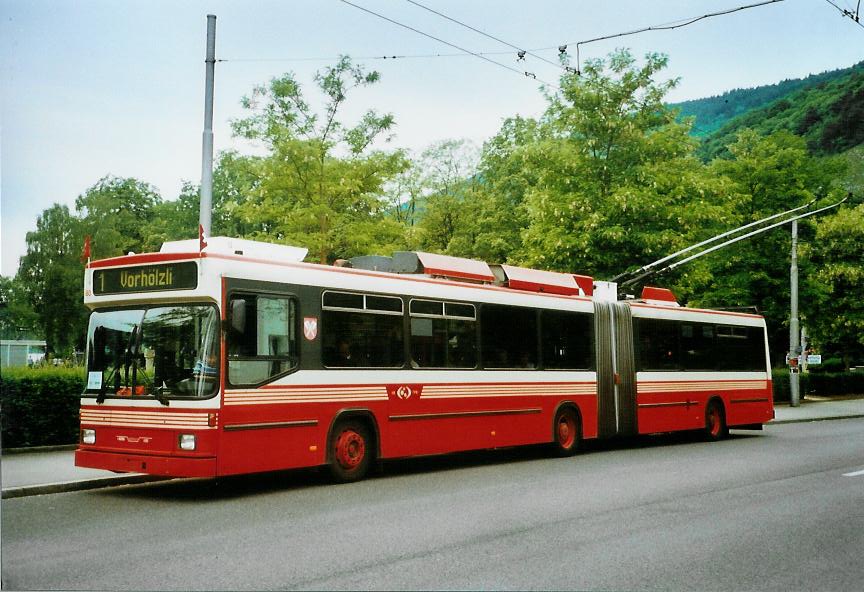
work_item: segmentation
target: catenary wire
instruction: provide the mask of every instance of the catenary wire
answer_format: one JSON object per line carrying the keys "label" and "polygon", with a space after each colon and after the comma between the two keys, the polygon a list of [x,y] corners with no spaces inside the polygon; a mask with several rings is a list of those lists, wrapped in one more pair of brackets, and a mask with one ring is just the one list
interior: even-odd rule
{"label": "catenary wire", "polygon": [[533,79],[551,88],[559,90],[557,86],[547,82],[539,78],[534,74],[530,72],[520,70],[489,58],[479,53],[469,50],[420,30],[395,20],[364,7],[353,3],[347,0],[339,0],[345,4],[351,6],[381,19],[441,43],[458,50],[474,56],[489,63],[516,73]]}
{"label": "catenary wire", "polygon": [[[526,54],[539,59],[544,59],[540,56],[536,56],[534,52],[546,51],[556,49],[560,52],[568,46],[576,43],[578,52],[579,45],[652,31],[670,30],[683,27],[705,19],[778,2],[784,0],[766,0],[759,3],[741,6],[709,14],[681,19],[630,31],[554,46],[539,47],[526,50]],[[462,49],[454,45],[392,20],[369,10],[346,1],[340,0],[357,8],[431,38],[455,48],[460,49],[460,53],[404,54],[365,56],[356,58],[372,60],[442,58],[472,56],[477,57],[496,55],[511,55],[511,51],[492,51],[474,52]],[[301,57],[299,58],[231,58],[216,60],[222,62],[289,62],[312,61],[331,61],[339,58],[329,57]],[[512,48],[516,47],[504,41],[489,35],[417,3],[412,0],[405,0],[411,3],[424,8],[487,36]],[[497,65],[502,66],[522,74],[520,70],[492,61]],[[828,1],[842,13],[848,17],[848,13],[829,0]],[[548,60],[543,60],[559,67],[564,67]]]}
{"label": "catenary wire", "polygon": [[517,50],[517,54],[521,60],[526,54],[546,63],[569,72],[570,68],[538,55],[532,51],[512,44],[506,41],[460,21],[438,11],[424,5],[414,0],[404,0],[407,2],[470,30],[511,48]]}
{"label": "catenary wire", "polygon": [[[429,58],[472,57],[472,54],[464,52],[459,52],[457,53],[404,54],[364,56],[351,56],[355,59],[362,60],[425,59]],[[318,61],[333,61],[337,60],[342,56],[321,56],[319,57],[299,57],[289,58],[285,57],[265,58],[228,58],[218,59],[217,62],[295,62]],[[476,53],[482,56],[495,55],[509,55],[513,53],[509,51],[485,51]]]}
{"label": "catenary wire", "polygon": [[684,27],[709,18],[725,15],[753,8],[784,1],[785,0],[766,0],[761,2],[737,7],[725,10],[662,24],[624,32],[612,34],[565,44],[561,47],[566,47],[575,43],[577,50],[577,71],[581,68],[580,57],[580,46],[590,43],[643,33],[653,31],[671,30]]}
{"label": "catenary wire", "polygon": [[[860,27],[864,28],[864,24],[861,23],[858,17],[858,12],[853,13],[850,10],[844,9],[831,0],[824,0],[827,2],[841,13],[842,16],[847,17]],[[860,0],[859,1],[859,8],[860,6]]]}

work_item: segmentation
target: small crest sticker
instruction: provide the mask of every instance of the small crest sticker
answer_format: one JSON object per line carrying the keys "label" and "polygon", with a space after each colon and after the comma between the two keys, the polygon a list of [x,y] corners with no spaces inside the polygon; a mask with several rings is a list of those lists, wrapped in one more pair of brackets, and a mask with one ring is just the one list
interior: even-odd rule
{"label": "small crest sticker", "polygon": [[305,317],[303,323],[303,332],[306,339],[310,341],[314,341],[317,337],[318,325],[318,321],[317,317]]}
{"label": "small crest sticker", "polygon": [[392,401],[406,401],[414,399],[415,400],[420,398],[422,390],[422,385],[398,384],[387,386],[388,396]]}

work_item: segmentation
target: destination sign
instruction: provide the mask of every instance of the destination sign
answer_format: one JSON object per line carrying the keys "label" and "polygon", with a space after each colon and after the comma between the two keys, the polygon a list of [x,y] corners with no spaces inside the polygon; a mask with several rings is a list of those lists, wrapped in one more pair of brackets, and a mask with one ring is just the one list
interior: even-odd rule
{"label": "destination sign", "polygon": [[93,289],[94,295],[131,293],[193,289],[197,288],[197,264],[193,262],[183,262],[179,263],[141,266],[100,270],[95,270],[93,276]]}

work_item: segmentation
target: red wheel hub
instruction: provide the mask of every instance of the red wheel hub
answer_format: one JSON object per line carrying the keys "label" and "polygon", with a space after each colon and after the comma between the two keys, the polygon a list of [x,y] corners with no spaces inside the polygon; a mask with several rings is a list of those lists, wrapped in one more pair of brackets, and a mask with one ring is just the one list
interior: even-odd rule
{"label": "red wheel hub", "polygon": [[565,414],[559,418],[557,429],[558,435],[558,441],[560,446],[565,449],[569,449],[574,444],[576,436],[576,431],[575,420],[570,416]]}
{"label": "red wheel hub", "polygon": [[335,459],[342,467],[349,470],[357,467],[363,460],[365,456],[365,440],[360,434],[353,430],[349,429],[342,432],[336,440],[335,453]]}
{"label": "red wheel hub", "polygon": [[708,415],[709,431],[711,435],[716,437],[720,434],[721,428],[720,412],[716,407],[712,407],[709,411]]}

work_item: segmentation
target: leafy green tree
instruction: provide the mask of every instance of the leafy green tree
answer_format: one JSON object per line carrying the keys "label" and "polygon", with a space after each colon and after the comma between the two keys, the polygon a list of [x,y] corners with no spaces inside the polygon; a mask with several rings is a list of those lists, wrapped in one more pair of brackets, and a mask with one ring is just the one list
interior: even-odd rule
{"label": "leafy green tree", "polygon": [[120,178],[109,175],[101,179],[76,199],[76,210],[82,221],[84,234],[91,236],[91,251],[93,259],[98,259],[122,255],[130,251],[140,252],[151,246],[147,230],[154,208],[161,204],[161,197],[153,186],[132,178]]}
{"label": "leafy green tree", "polygon": [[149,252],[154,252],[159,250],[164,242],[168,241],[197,238],[198,234],[200,197],[198,191],[198,187],[185,182],[177,199],[163,201],[154,205],[150,211],[145,226],[142,251]]}
{"label": "leafy green tree", "polygon": [[694,155],[695,143],[689,135],[689,124],[676,122],[674,113],[664,108],[662,99],[677,81],[656,82],[655,78],[668,62],[664,56],[649,53],[640,67],[626,50],[618,50],[607,59],[588,62],[581,77],[570,73],[561,78],[561,92],[553,95],[535,140],[510,154],[526,172],[525,206],[529,224],[522,234],[524,245],[520,258],[526,264],[556,270],[588,273],[603,278],[648,262],[702,238],[730,216],[722,185],[705,173],[704,167]]}
{"label": "leafy green tree", "polygon": [[83,347],[87,311],[83,305],[83,266],[80,260],[83,243],[83,230],[80,221],[70,213],[68,207],[57,204],[44,211],[37,221],[36,230],[26,234],[27,252],[22,258],[17,277],[23,287],[30,305],[35,312],[39,327],[46,341],[48,351],[57,355],[68,355],[72,349]]}
{"label": "leafy green tree", "polygon": [[465,232],[460,233],[460,240],[457,245],[462,254],[490,261],[503,262],[522,259],[522,233],[528,225],[528,211],[524,201],[528,190],[535,186],[541,169],[537,167],[526,166],[529,146],[544,139],[548,127],[540,125],[535,119],[518,117],[506,119],[498,133],[484,144],[478,169],[472,189],[473,195],[464,219],[468,225]]}
{"label": "leafy green tree", "polygon": [[823,353],[842,357],[846,366],[864,363],[864,302],[861,297],[864,284],[864,205],[842,208],[838,213],[817,222],[815,237],[807,251],[815,271],[816,280],[822,289],[821,297],[816,303],[816,309],[811,313],[807,322],[815,341],[823,347]]}
{"label": "leafy green tree", "polygon": [[[254,233],[256,227],[244,221],[240,213],[240,207],[259,191],[261,178],[259,170],[261,158],[256,156],[243,156],[232,150],[218,154],[213,171],[213,196],[211,218],[211,236],[224,236],[243,237]],[[165,241],[197,238],[200,215],[200,186],[185,181],[177,199],[163,201],[154,205],[144,232],[144,251],[157,251]]]}
{"label": "leafy green tree", "polygon": [[418,219],[420,249],[460,255],[464,253],[454,251],[453,241],[470,226],[470,220],[473,192],[476,182],[475,176],[478,151],[474,145],[464,140],[446,140],[429,146],[412,164],[411,168],[399,177],[404,180],[399,186],[405,193],[398,194],[401,199],[396,205],[397,217],[403,218],[410,227]]}
{"label": "leafy green tree", "polygon": [[306,246],[314,258],[323,263],[342,257],[390,248],[402,242],[403,226],[385,215],[387,204],[383,197],[385,184],[408,166],[403,152],[374,149],[376,142],[387,140],[386,135],[393,125],[393,115],[367,110],[354,126],[347,125],[338,118],[351,89],[372,85],[380,79],[377,72],[367,73],[344,56],[336,65],[325,69],[316,76],[316,83],[324,98],[323,109],[319,112],[306,100],[299,84],[291,73],[270,81],[269,85],[258,87],[243,102],[244,107],[252,112],[250,116],[233,123],[235,133],[245,138],[262,142],[269,152],[256,166],[260,179],[258,187],[241,202],[232,207],[232,214],[238,216],[253,238]]}
{"label": "leafy green tree", "polygon": [[0,336],[4,339],[22,339],[27,338],[34,339],[41,336],[38,326],[38,318],[27,298],[27,293],[19,278],[0,276]]}
{"label": "leafy green tree", "polygon": [[[771,215],[828,195],[834,189],[834,180],[842,176],[842,161],[835,159],[818,159],[809,155],[803,139],[783,130],[763,138],[752,130],[741,130],[735,143],[727,147],[732,158],[715,160],[710,167],[713,174],[727,180],[735,208],[736,217],[730,228]],[[704,263],[710,266],[712,274],[691,286],[694,295],[693,304],[705,306],[756,306],[767,318],[770,345],[776,362],[788,348],[790,233],[783,227],[724,249],[707,257]],[[818,288],[814,283],[813,270],[801,261],[800,297],[803,320],[811,313],[809,304],[815,301]],[[809,222],[800,222],[801,240],[806,240],[813,234]]]}

